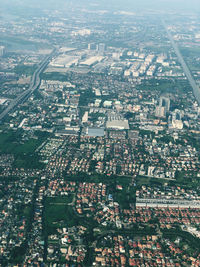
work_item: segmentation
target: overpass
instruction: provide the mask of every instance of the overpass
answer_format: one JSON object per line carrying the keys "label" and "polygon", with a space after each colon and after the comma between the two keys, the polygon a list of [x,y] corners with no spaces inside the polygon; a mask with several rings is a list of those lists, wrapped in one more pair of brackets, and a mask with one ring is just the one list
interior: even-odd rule
{"label": "overpass", "polygon": [[3,120],[8,114],[11,111],[15,108],[20,104],[24,102],[28,98],[29,98],[32,93],[39,87],[40,83],[40,74],[42,73],[49,63],[51,59],[55,54],[56,53],[56,49],[54,49],[50,55],[46,56],[42,62],[38,65],[38,67],[34,73],[31,80],[29,88],[24,92],[19,95],[16,99],[12,100],[10,104],[8,106],[0,115],[0,121],[4,121]]}

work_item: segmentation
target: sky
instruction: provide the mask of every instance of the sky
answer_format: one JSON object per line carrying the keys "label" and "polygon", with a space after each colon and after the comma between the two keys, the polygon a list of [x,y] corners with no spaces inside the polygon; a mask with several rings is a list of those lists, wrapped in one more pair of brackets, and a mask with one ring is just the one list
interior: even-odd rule
{"label": "sky", "polygon": [[192,12],[190,11],[200,12],[200,0],[0,0],[0,10],[8,6],[10,7],[17,8],[21,7],[26,8],[32,8],[59,9],[63,9],[64,6],[68,7],[69,6],[78,6],[86,8],[99,9],[107,9],[115,11],[118,10],[128,10],[133,12],[138,10],[143,11],[151,9],[165,11],[169,11],[167,10],[178,12]]}

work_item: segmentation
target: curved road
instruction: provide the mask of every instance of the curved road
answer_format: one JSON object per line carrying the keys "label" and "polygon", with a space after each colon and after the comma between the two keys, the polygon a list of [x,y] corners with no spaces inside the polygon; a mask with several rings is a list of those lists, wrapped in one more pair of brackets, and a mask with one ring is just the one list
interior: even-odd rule
{"label": "curved road", "polygon": [[200,89],[198,85],[196,83],[187,65],[184,60],[182,55],[181,54],[177,44],[175,42],[172,35],[168,29],[164,21],[163,24],[167,33],[167,34],[172,46],[173,47],[176,54],[187,78],[193,90],[194,95],[199,105],[200,105]]}
{"label": "curved road", "polygon": [[40,83],[40,75],[44,70],[47,66],[50,60],[54,55],[56,51],[55,48],[52,53],[46,57],[45,58],[39,65],[37,69],[34,73],[32,77],[31,82],[29,87],[26,91],[21,94],[9,104],[7,108],[0,114],[0,121],[1,121],[6,117],[8,113],[16,107],[17,107],[17,105],[23,102],[39,87]]}

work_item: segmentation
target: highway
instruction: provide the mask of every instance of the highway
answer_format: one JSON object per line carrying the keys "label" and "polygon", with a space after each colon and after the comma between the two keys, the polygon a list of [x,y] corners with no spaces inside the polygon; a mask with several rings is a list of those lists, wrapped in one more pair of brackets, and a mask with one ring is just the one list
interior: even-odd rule
{"label": "highway", "polygon": [[40,74],[42,73],[49,63],[50,60],[54,55],[56,51],[55,48],[52,53],[44,58],[44,59],[38,66],[32,77],[29,88],[18,96],[17,97],[17,98],[12,101],[11,102],[8,106],[0,115],[0,121],[2,121],[8,114],[11,111],[26,100],[39,86],[40,84]]}
{"label": "highway", "polygon": [[175,42],[172,35],[168,29],[164,21],[163,24],[167,33],[167,34],[172,46],[173,47],[176,54],[187,78],[193,90],[193,93],[199,105],[200,105],[200,89],[198,85],[196,83],[187,65],[184,60],[182,55],[179,49],[177,44]]}

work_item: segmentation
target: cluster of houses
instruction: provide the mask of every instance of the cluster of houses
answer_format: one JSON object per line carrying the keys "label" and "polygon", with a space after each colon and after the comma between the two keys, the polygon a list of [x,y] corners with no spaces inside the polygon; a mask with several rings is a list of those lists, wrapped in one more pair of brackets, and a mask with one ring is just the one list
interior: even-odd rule
{"label": "cluster of houses", "polygon": [[173,242],[168,239],[161,239],[155,235],[149,235],[142,237],[133,237],[121,235],[107,235],[100,240],[99,243],[95,249],[95,258],[93,262],[93,266],[150,266],[158,266],[179,267],[183,266],[183,261],[185,266],[192,266],[197,267],[200,263],[200,254],[196,257],[189,255],[184,248],[180,249],[180,246],[176,243],[180,241],[178,239],[177,242]]}
{"label": "cluster of houses", "polygon": [[38,150],[44,161],[48,162],[48,168],[52,170],[52,172],[61,172],[65,171],[69,174],[76,174],[82,172],[90,174],[94,172],[107,175],[137,175],[172,180],[176,178],[176,172],[184,171],[186,176],[190,176],[194,173],[198,174],[200,172],[198,152],[195,147],[187,144],[177,144],[173,142],[166,144],[161,141],[159,135],[152,139],[148,136],[140,137],[138,131],[136,136],[132,136],[132,132],[130,129],[129,138],[118,138],[118,131],[112,131],[112,138],[108,137],[80,136],[80,140],[78,136],[68,136],[60,138],[51,138],[41,146],[42,147]]}
{"label": "cluster of houses", "polygon": [[[193,202],[199,200],[198,193],[193,190],[185,190],[179,187],[166,188],[157,190],[158,189],[147,188],[143,186],[140,191],[136,191],[136,208],[130,208],[128,204],[126,209],[120,207],[117,199],[113,199],[113,196],[109,192],[105,184],[85,183],[66,182],[62,179],[61,182],[55,181],[50,183],[49,194],[51,196],[60,195],[64,195],[64,193],[73,192],[75,193],[75,210],[80,215],[92,216],[97,222],[103,226],[113,226],[119,228],[129,228],[133,227],[137,224],[151,223],[152,220],[157,219],[161,228],[172,228],[176,222],[180,225],[190,225],[197,226],[200,222],[200,205],[194,206]],[[166,200],[179,200],[190,201],[190,206],[181,206],[182,202],[176,205],[166,202]],[[145,201],[149,201],[156,198],[157,202],[160,199],[165,201],[162,207],[159,204],[149,205]],[[119,190],[124,189],[121,186]],[[184,194],[186,197],[184,200]],[[144,202],[140,201],[144,200]]]}
{"label": "cluster of houses", "polygon": [[74,264],[82,264],[78,266],[84,266],[82,265],[85,259],[87,250],[84,245],[83,242],[83,236],[86,232],[86,228],[82,226],[72,226],[74,227],[67,228],[57,229],[57,234],[52,235],[48,236],[47,258],[48,263],[49,262],[69,262],[73,265]]}
{"label": "cluster of houses", "polygon": [[0,211],[1,209],[0,218],[0,262],[5,262],[9,259],[14,260],[15,254],[16,248],[23,248],[27,238],[27,230],[29,222],[29,214],[31,211],[31,204],[33,200],[34,190],[36,184],[36,180],[24,178],[20,177],[19,180],[12,179],[8,180],[0,180],[0,197],[1,195],[0,204]]}
{"label": "cluster of houses", "polygon": [[44,243],[43,222],[43,218],[44,204],[43,202],[45,194],[45,189],[44,180],[42,179],[41,183],[36,193],[36,199],[34,200],[33,215],[33,219],[30,231],[28,234],[28,245],[25,256],[24,262],[25,266],[27,266],[37,264],[43,264],[44,248],[45,241]]}

